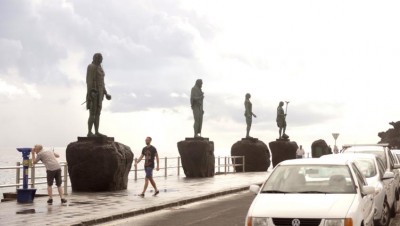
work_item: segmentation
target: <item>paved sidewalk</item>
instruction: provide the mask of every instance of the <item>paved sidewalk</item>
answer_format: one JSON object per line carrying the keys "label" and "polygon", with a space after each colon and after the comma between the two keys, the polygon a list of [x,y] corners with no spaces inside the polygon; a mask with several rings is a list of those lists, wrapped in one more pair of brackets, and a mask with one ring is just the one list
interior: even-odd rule
{"label": "paved sidewalk", "polygon": [[[61,204],[60,199],[56,196],[53,197],[54,201],[51,206],[46,203],[47,197],[35,198],[34,203],[28,204],[19,204],[15,201],[0,203],[0,224],[3,225],[75,225],[91,225],[154,211],[165,208],[184,204],[204,199],[248,189],[249,185],[262,183],[270,172],[256,172],[254,173],[241,173],[221,175],[217,175],[211,178],[203,178],[189,179],[184,177],[172,176],[165,178],[155,178],[160,193],[157,197],[153,197],[153,189],[150,184],[144,199],[136,195],[142,192],[144,180],[130,181],[127,190],[115,192],[85,193],[73,193],[69,192],[67,204]],[[45,193],[43,190],[38,193]]]}

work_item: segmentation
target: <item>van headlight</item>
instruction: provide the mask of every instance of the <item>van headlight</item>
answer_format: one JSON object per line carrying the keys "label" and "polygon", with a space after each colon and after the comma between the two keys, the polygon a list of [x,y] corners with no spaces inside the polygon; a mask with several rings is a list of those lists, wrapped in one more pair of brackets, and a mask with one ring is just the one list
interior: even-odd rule
{"label": "van headlight", "polygon": [[325,225],[323,226],[353,226],[353,223],[351,218],[345,218],[343,219],[325,219]]}
{"label": "van headlight", "polygon": [[251,217],[249,220],[247,225],[250,226],[268,226],[268,218],[255,217]]}

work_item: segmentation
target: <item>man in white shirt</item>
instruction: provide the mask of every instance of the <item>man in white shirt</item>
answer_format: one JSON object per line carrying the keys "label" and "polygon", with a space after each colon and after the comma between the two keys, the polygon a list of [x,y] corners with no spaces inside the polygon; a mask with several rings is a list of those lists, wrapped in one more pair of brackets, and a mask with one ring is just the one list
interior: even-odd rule
{"label": "man in white shirt", "polygon": [[303,149],[302,150],[302,145],[300,145],[296,152],[296,158],[303,158],[305,153]]}
{"label": "man in white shirt", "polygon": [[68,201],[64,198],[63,193],[63,191],[61,185],[62,181],[61,176],[61,167],[57,160],[55,159],[59,157],[59,155],[58,154],[48,150],[47,151],[43,150],[43,146],[41,145],[35,145],[33,149],[32,150],[32,160],[33,164],[37,164],[40,160],[44,164],[46,168],[48,191],[49,198],[47,202],[48,204],[52,204],[53,203],[52,192],[52,188],[54,180],[56,181],[56,187],[57,185],[59,195],[62,203],[66,203]]}

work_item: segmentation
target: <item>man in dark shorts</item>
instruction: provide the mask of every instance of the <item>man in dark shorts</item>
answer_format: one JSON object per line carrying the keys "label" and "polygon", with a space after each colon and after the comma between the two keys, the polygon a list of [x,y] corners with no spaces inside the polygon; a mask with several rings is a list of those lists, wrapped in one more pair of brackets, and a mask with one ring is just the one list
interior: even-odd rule
{"label": "man in dark shorts", "polygon": [[35,145],[33,149],[32,150],[32,160],[33,164],[37,164],[40,160],[44,164],[46,168],[48,191],[49,198],[47,202],[48,204],[52,204],[53,203],[52,192],[52,188],[54,180],[56,181],[56,187],[57,185],[59,195],[62,203],[66,203],[68,201],[64,198],[63,193],[63,191],[61,185],[62,181],[61,176],[61,167],[57,160],[55,159],[59,157],[59,155],[58,154],[53,152],[53,151],[48,150],[44,151],[42,145]]}
{"label": "man in dark shorts", "polygon": [[143,191],[139,196],[144,198],[148,185],[149,181],[154,188],[155,190],[154,196],[158,195],[159,194],[159,190],[158,190],[155,182],[152,175],[154,167],[154,160],[156,157],[157,163],[156,171],[157,170],[158,172],[159,168],[159,159],[157,151],[155,147],[150,144],[152,140],[151,136],[145,139],[146,145],[143,149],[141,155],[138,160],[135,164],[135,167],[143,158],[144,157],[145,158],[145,162],[144,166],[146,175],[145,180]]}

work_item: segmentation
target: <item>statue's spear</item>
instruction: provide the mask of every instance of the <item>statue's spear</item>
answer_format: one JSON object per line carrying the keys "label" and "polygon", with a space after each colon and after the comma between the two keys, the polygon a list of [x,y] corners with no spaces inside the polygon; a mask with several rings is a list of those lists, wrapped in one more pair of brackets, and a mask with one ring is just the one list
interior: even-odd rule
{"label": "statue's spear", "polygon": [[287,115],[288,110],[287,110],[289,102],[290,101],[285,101],[286,103],[286,113],[285,114]]}

